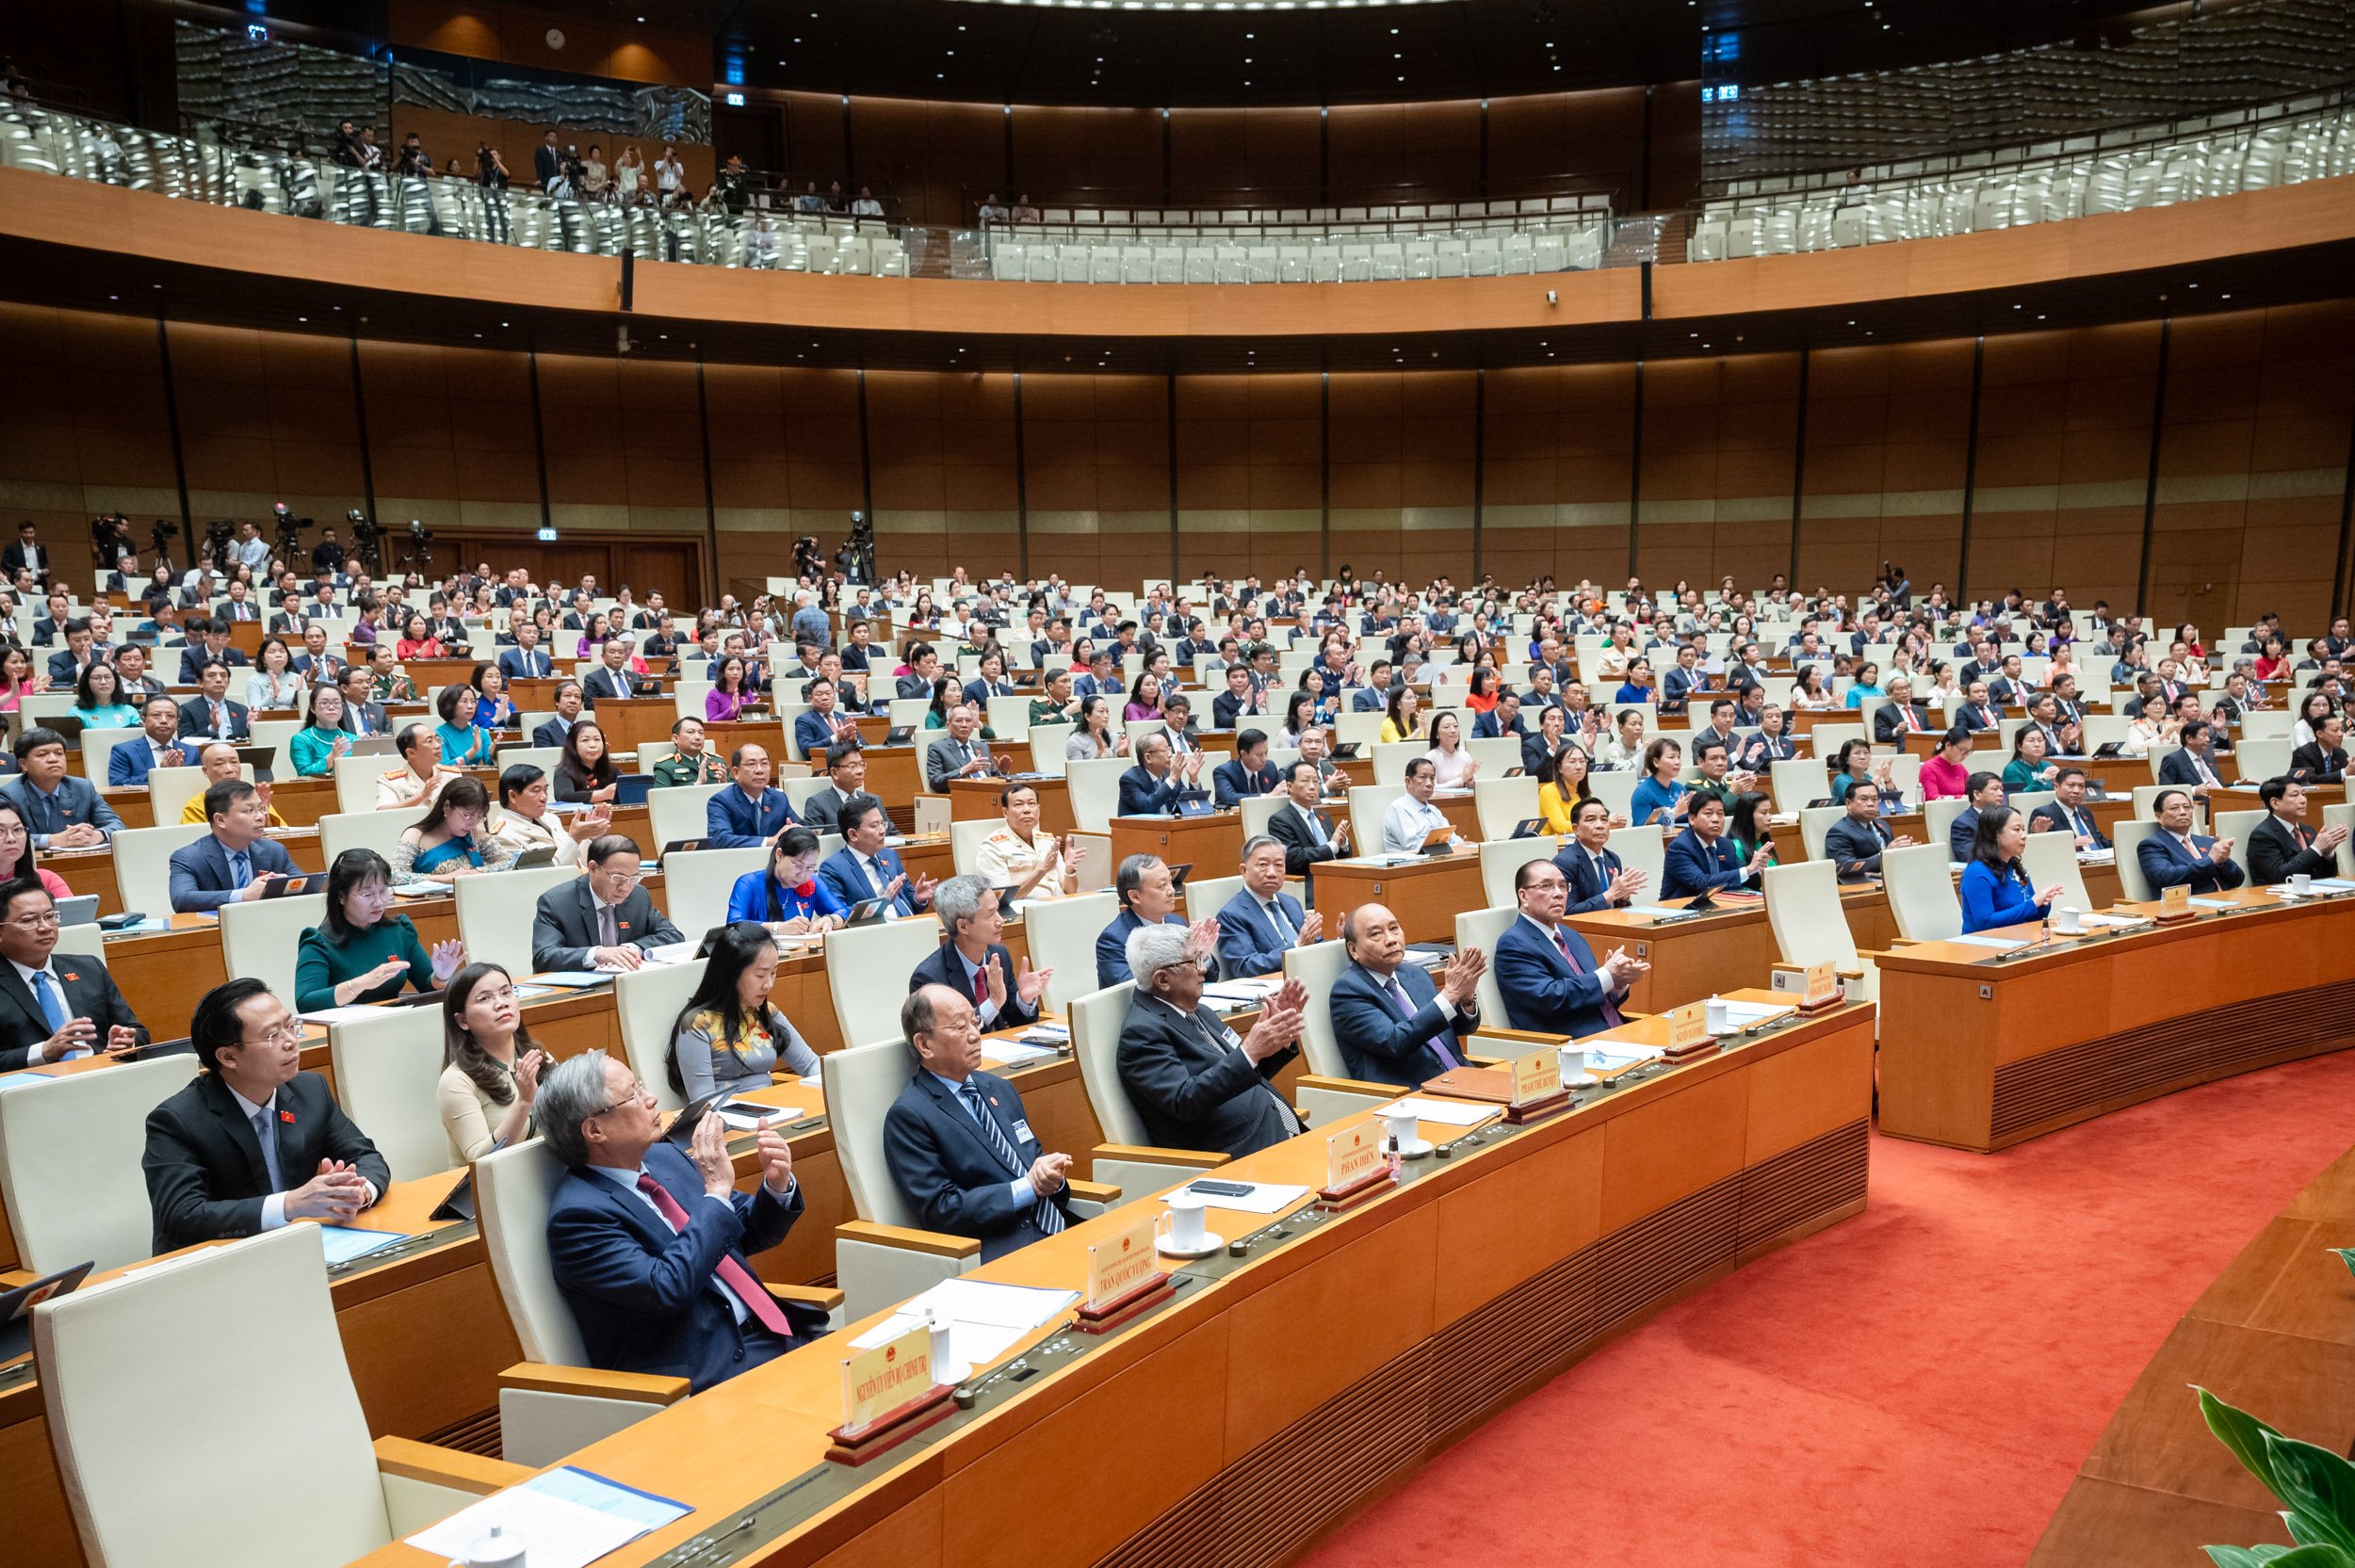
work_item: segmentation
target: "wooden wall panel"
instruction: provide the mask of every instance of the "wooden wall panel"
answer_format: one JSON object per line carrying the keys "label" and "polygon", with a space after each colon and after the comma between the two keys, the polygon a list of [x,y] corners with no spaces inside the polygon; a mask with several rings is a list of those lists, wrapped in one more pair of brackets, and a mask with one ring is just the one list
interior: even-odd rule
{"label": "wooden wall panel", "polygon": [[300,514],[337,516],[364,500],[349,343],[342,339],[174,323],[170,337],[192,510],[199,517],[262,517],[282,499]]}
{"label": "wooden wall panel", "polygon": [[151,518],[167,516],[177,525],[179,504],[156,330],[154,321],[0,304],[0,364],[42,368],[43,396],[30,396],[24,377],[0,412],[0,507],[11,530],[17,519],[31,518],[69,559],[85,559],[91,516],[118,509],[130,516],[143,543]]}
{"label": "wooden wall panel", "polygon": [[1954,587],[1960,553],[1973,345],[1965,339],[1920,344],[1822,349],[1811,353],[1797,580],[1804,586],[1869,583],[1885,560],[1900,561],[1925,589],[1939,581]]}
{"label": "wooden wall panel", "polygon": [[1487,184],[1491,196],[1541,194],[1560,187],[1566,175],[1611,187],[1619,193],[1615,204],[1621,210],[1632,210],[1644,153],[1645,91],[1641,87],[1564,94],[1495,98],[1488,105]]}
{"label": "wooden wall panel", "polygon": [[[389,40],[394,44],[619,80],[662,83],[708,90],[714,75],[711,38],[696,31],[588,18],[577,10],[558,11],[466,0],[388,0],[385,15]],[[563,39],[560,47],[549,41],[552,29]]]}
{"label": "wooden wall panel", "polygon": [[[851,100],[849,139],[863,182],[888,181],[908,221],[950,225],[967,224],[983,198],[993,189],[1008,200],[1002,108],[993,105],[862,97]],[[797,147],[792,156],[798,170],[817,177],[821,190],[826,187],[823,168],[807,161]]]}
{"label": "wooden wall panel", "polygon": [[1307,205],[1318,192],[1321,175],[1321,120],[1316,107],[1263,109],[1177,109],[1169,116],[1171,186],[1178,199],[1200,205],[1258,203],[1289,206]]}
{"label": "wooden wall panel", "polygon": [[1163,181],[1162,120],[1160,110],[1147,108],[1095,108],[1017,105],[1013,117],[1015,150],[1015,195],[1028,194],[1039,204],[1095,198],[1113,205],[1160,206]]}
{"label": "wooden wall panel", "polygon": [[[1314,567],[1322,556],[1323,495],[1320,377],[1310,375],[1181,377],[1177,387],[1178,571],[1188,575],[1210,570],[1226,574],[1288,572],[1304,561]],[[1335,559],[1340,558],[1337,495]]]}
{"label": "wooden wall panel", "polygon": [[1023,445],[1030,570],[1034,575],[1059,572],[1075,581],[1108,581],[1107,574],[1159,574],[1166,570],[1170,528],[1168,383],[1163,376],[1026,375],[1022,380]]}
{"label": "wooden wall panel", "polygon": [[879,565],[885,572],[905,567],[929,575],[964,564],[978,577],[1015,564],[1018,552],[1012,378],[1007,375],[939,375],[924,372],[869,372],[867,377],[867,411]]}
{"label": "wooden wall panel", "polygon": [[433,528],[534,528],[541,523],[538,461],[530,415],[529,360],[525,354],[367,341],[360,346],[360,384],[369,410],[370,460],[380,516],[396,525],[414,518]]}
{"label": "wooden wall panel", "polygon": [[1479,104],[1474,100],[1413,105],[1336,105],[1328,112],[1329,177],[1335,189],[1369,194],[1390,186],[1423,191],[1422,200],[1458,199],[1476,190],[1479,174]]}
{"label": "wooden wall panel", "polygon": [[1709,359],[1648,362],[1645,373],[1637,568],[1647,581],[1712,583],[1728,571],[1743,581],[1762,581],[1788,560],[1798,371],[1796,355],[1761,355],[1735,360]]}
{"label": "wooden wall panel", "polygon": [[1617,586],[1627,575],[1631,538],[1628,509],[1632,473],[1635,373],[1629,364],[1583,365],[1497,371],[1486,377],[1483,569],[1516,582],[1549,574],[1565,583],[1583,576]]}
{"label": "wooden wall panel", "polygon": [[1421,581],[1442,572],[1462,573],[1470,561],[1474,448],[1473,377],[1468,372],[1337,374],[1331,378],[1330,488],[1335,567],[1346,561],[1363,577],[1383,571],[1395,580],[1403,574]]}
{"label": "wooden wall panel", "polygon": [[723,575],[747,580],[790,573],[792,542],[804,534],[816,534],[830,544],[846,530],[850,512],[866,505],[860,461],[857,376],[850,372],[714,364],[705,367],[705,388],[712,459],[713,491]]}
{"label": "wooden wall panel", "polygon": [[[802,92],[789,92],[774,95],[785,119],[785,157],[790,170],[812,176],[847,167],[844,135],[846,119],[840,98],[835,95]],[[873,155],[861,149],[853,170],[857,181],[884,187],[888,178]]]}

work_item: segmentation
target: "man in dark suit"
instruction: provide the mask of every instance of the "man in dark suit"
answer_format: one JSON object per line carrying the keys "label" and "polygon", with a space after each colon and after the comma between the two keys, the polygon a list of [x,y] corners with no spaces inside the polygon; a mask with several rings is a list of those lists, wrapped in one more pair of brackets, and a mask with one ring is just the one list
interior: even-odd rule
{"label": "man in dark suit", "polygon": [[1253,682],[1248,665],[1229,665],[1226,672],[1227,689],[1214,699],[1212,704],[1212,727],[1222,730],[1239,729],[1242,719],[1262,716],[1267,710]]}
{"label": "man in dark suit", "polygon": [[12,582],[20,571],[28,571],[37,579],[46,579],[51,569],[50,554],[46,546],[38,542],[36,524],[29,519],[20,522],[17,539],[0,551],[0,574]]}
{"label": "man in dark suit", "polygon": [[390,734],[390,725],[383,704],[373,700],[371,694],[372,683],[370,673],[365,666],[347,666],[337,679],[345,699],[345,712],[341,727],[363,738]]}
{"label": "man in dark suit", "polygon": [[2315,739],[2296,749],[2291,756],[2291,768],[2304,782],[2336,784],[2343,783],[2347,766],[2347,754],[2344,747],[2345,721],[2342,714],[2331,713],[2315,727]]}
{"label": "man in dark suit", "polygon": [[2184,724],[2180,732],[2181,749],[2162,758],[2157,783],[2183,786],[2196,797],[2204,799],[2211,790],[2222,787],[2222,782],[2215,768],[2210,747],[2212,737],[2208,721],[2196,719]]}
{"label": "man in dark suit", "polygon": [[935,889],[930,878],[911,878],[898,854],[885,844],[891,825],[881,799],[862,793],[847,801],[836,818],[836,829],[845,840],[844,847],[822,863],[819,875],[846,908],[871,897],[889,897],[888,913],[896,917],[909,916],[930,908]]}
{"label": "man in dark suit", "polygon": [[388,1165],[364,1133],[340,1110],[324,1078],[300,1070],[300,1025],[261,980],[246,977],[215,988],[198,1004],[188,1026],[195,1050],[206,1070],[149,1113],[142,1163],[153,1213],[153,1249],[159,1253],[206,1241],[251,1236],[301,1218],[344,1224],[378,1202],[392,1181]]}
{"label": "man in dark suit", "polygon": [[211,832],[174,851],[170,858],[170,897],[173,913],[215,913],[226,902],[260,899],[269,881],[300,874],[285,849],[268,837],[269,805],[254,785],[234,777],[208,785],[202,800]]}
{"label": "man in dark suit", "polygon": [[1476,985],[1487,963],[1477,947],[1453,954],[1437,982],[1421,964],[1408,962],[1405,935],[1393,912],[1379,903],[1366,903],[1354,908],[1342,921],[1342,939],[1351,962],[1334,981],[1329,997],[1331,1028],[1352,1078],[1412,1089],[1465,1062],[1465,1043],[1481,1026]]}
{"label": "man in dark suit", "polygon": [[926,1229],[978,1238],[984,1263],[1071,1225],[1070,1155],[1046,1152],[1031,1131],[1017,1090],[1002,1077],[981,1071],[983,1026],[969,999],[949,985],[924,984],[912,991],[901,1010],[902,1033],[915,1058],[916,1071],[885,1116],[883,1150],[895,1184],[916,1208]]}
{"label": "man in dark suit", "polygon": [[1279,776],[1268,758],[1268,738],[1264,732],[1252,727],[1237,735],[1235,758],[1213,768],[1213,802],[1222,809],[1239,807],[1243,799],[1272,794],[1279,785]]}
{"label": "man in dark suit", "polygon": [[1522,865],[1516,874],[1515,890],[1520,915],[1497,941],[1492,961],[1511,1027],[1583,1037],[1623,1023],[1619,1008],[1632,985],[1650,965],[1629,957],[1621,946],[1599,963],[1583,936],[1565,923],[1567,885],[1557,865],[1541,859]]}
{"label": "man in dark suit", "polygon": [[784,1136],[766,1126],[756,1135],[761,1181],[754,1193],[737,1192],[727,1128],[717,1114],[701,1118],[684,1153],[664,1139],[656,1100],[624,1062],[594,1049],[560,1063],[543,1078],[536,1106],[541,1137],[568,1172],[550,1197],[547,1256],[556,1285],[577,1323],[590,1362],[601,1369],[685,1378],[697,1392],[770,1360],[813,1336],[755,1275],[747,1255],[781,1242],[804,1210]]}
{"label": "man in dark suit", "polygon": [[67,646],[51,655],[47,663],[47,674],[52,686],[67,688],[73,687],[89,665],[104,661],[95,647],[95,634],[88,619],[76,618],[67,622],[64,628]]}
{"label": "man in dark suit", "polygon": [[1004,918],[998,892],[980,875],[963,875],[944,881],[934,892],[933,904],[948,938],[914,968],[909,980],[910,994],[927,985],[943,986],[970,1000],[983,1029],[1022,1027],[1038,1021],[1039,999],[1052,972],[1018,964],[1002,943]]}
{"label": "man in dark suit", "polygon": [[1198,778],[1203,753],[1192,750],[1181,764],[1175,758],[1167,733],[1158,731],[1140,739],[1135,748],[1137,764],[1123,772],[1118,781],[1118,816],[1175,816],[1179,791],[1193,786]]}
{"label": "man in dark suit", "polygon": [[946,793],[950,779],[995,776],[999,770],[984,741],[977,736],[980,728],[978,713],[970,704],[960,703],[950,708],[946,720],[947,735],[933,740],[925,752],[924,764],[927,785],[933,793]]}
{"label": "man in dark suit", "polygon": [[250,712],[246,705],[229,699],[230,667],[215,662],[204,667],[200,675],[200,694],[181,707],[180,732],[182,739],[225,739],[241,742],[251,739]]}
{"label": "man in dark suit", "polygon": [[2349,834],[2345,825],[2332,824],[2317,833],[2306,825],[2307,792],[2303,782],[2289,778],[2275,778],[2260,785],[2259,798],[2268,816],[2249,834],[2248,851],[2251,877],[2258,886],[2276,886],[2298,875],[2331,879],[2338,875],[2336,851]]}
{"label": "man in dark suit", "polygon": [[314,622],[302,627],[303,651],[295,656],[292,666],[307,685],[315,686],[330,682],[340,682],[348,662],[333,653],[330,647],[324,627]]}
{"label": "man in dark suit", "polygon": [[1664,850],[1663,898],[1691,897],[1742,888],[1753,882],[1772,857],[1771,840],[1759,844],[1746,863],[1738,856],[1726,832],[1725,796],[1713,790],[1696,790],[1687,812],[1687,826]]}
{"label": "man in dark suit", "polygon": [[1631,906],[1633,895],[1648,881],[1646,871],[1627,868],[1618,855],[1608,848],[1612,814],[1610,804],[1599,798],[1588,798],[1573,805],[1573,839],[1560,849],[1552,862],[1567,879],[1567,914],[1576,914]]}
{"label": "man in dark suit", "polygon": [[632,646],[626,639],[611,638],[601,646],[599,665],[589,671],[582,681],[584,701],[593,710],[599,700],[628,700],[637,694],[636,680],[626,667]]}
{"label": "man in dark suit", "polygon": [[1950,861],[1967,863],[1972,859],[1979,821],[1985,814],[2005,803],[2007,797],[1999,773],[1983,771],[1969,774],[1965,807],[1951,823],[1949,840]]}
{"label": "man in dark suit", "polygon": [[840,832],[840,809],[853,798],[863,793],[867,769],[862,743],[855,736],[834,743],[810,758],[815,763],[821,755],[829,784],[803,800],[800,821],[822,832]]}
{"label": "man in dark suit", "polygon": [[177,741],[181,715],[177,703],[169,696],[149,697],[141,706],[142,735],[116,746],[108,757],[107,777],[108,786],[117,788],[145,785],[150,773],[157,767],[191,766],[195,761]]}
{"label": "man in dark suit", "polygon": [[573,727],[580,720],[585,700],[580,683],[567,678],[559,684],[554,697],[554,716],[534,728],[531,742],[536,747],[561,747]]}
{"label": "man in dark suit", "polygon": [[1309,946],[1323,939],[1322,914],[1308,912],[1284,889],[1286,854],[1283,845],[1270,834],[1259,834],[1244,843],[1241,865],[1243,884],[1214,915],[1218,928],[1217,948],[1223,975],[1228,978],[1274,974],[1282,968],[1285,954],[1295,946]]}
{"label": "man in dark suit", "polygon": [[89,781],[70,775],[66,742],[59,733],[39,725],[21,733],[14,752],[22,772],[0,785],[0,792],[22,815],[35,849],[96,848],[106,843],[124,824]]}
{"label": "man in dark suit", "polygon": [[1479,714],[1472,719],[1470,738],[1524,738],[1520,716],[1521,698],[1519,692],[1510,688],[1499,690],[1495,705],[1487,712]]}
{"label": "man in dark suit", "polygon": [[[1157,857],[1140,852],[1125,858],[1115,871],[1115,893],[1123,909],[1098,936],[1095,948],[1097,986],[1102,989],[1132,978],[1125,955],[1129,937],[1140,928],[1162,923],[1185,928],[1184,918],[1178,912],[1178,892],[1169,866]],[[1207,961],[1213,958],[1217,934],[1216,920],[1205,920],[1190,930],[1197,960]]]}
{"label": "man in dark suit", "polygon": [[2137,863],[2153,893],[2182,882],[2195,895],[2236,888],[2246,881],[2246,874],[2231,857],[2233,840],[2206,838],[2193,832],[2194,809],[2192,796],[2181,788],[2164,789],[2152,803],[2159,830],[2145,836],[2137,848]]}
{"label": "man in dark suit", "polygon": [[1322,794],[1320,771],[1315,762],[1294,762],[1287,776],[1287,803],[1276,808],[1269,817],[1268,832],[1283,847],[1286,874],[1308,877],[1307,889],[1313,897],[1313,866],[1348,853],[1350,827],[1346,818],[1337,821],[1318,808]]}
{"label": "man in dark suit", "polygon": [[[2080,852],[2109,849],[2112,841],[2101,832],[2086,804],[2086,773],[2076,767],[2064,767],[2056,775],[2055,783],[2055,800],[2039,807],[2031,815],[2031,832],[2057,831],[2071,832]],[[1951,858],[1968,861],[1968,852]]]}
{"label": "man in dark suit", "polygon": [[112,1055],[145,1044],[150,1037],[97,957],[55,952],[59,930],[53,898],[39,882],[29,881],[8,883],[0,913],[0,1072],[106,1052]]}
{"label": "man in dark suit", "polygon": [[585,875],[549,889],[537,900],[532,934],[533,967],[541,971],[634,970],[642,965],[645,948],[673,945],[685,940],[640,883],[641,860],[637,844],[625,835],[609,834],[591,840],[584,849]]}
{"label": "man in dark suit", "polygon": [[793,723],[793,737],[804,760],[818,763],[833,744],[845,740],[856,743],[859,738],[854,719],[837,709],[837,688],[833,681],[822,677],[809,683],[804,696],[812,706],[795,717]]}
{"label": "man in dark suit", "polygon": [[1887,687],[1889,701],[1877,710],[1874,718],[1875,736],[1879,743],[1902,745],[1905,735],[1927,732],[1929,725],[1922,709],[1912,700],[1911,681],[1902,675],[1890,679]]}
{"label": "man in dark suit", "polygon": [[1195,949],[1183,929],[1149,925],[1131,935],[1125,957],[1138,982],[1115,1051],[1119,1076],[1155,1147],[1215,1151],[1237,1158],[1294,1137],[1302,1123],[1271,1081],[1295,1054],[1307,993],[1298,979],[1289,979],[1265,1001],[1258,1023],[1241,1039],[1200,1003],[1204,980]]}
{"label": "man in dark suit", "polygon": [[1860,780],[1851,788],[1846,803],[1846,815],[1828,825],[1825,839],[1825,856],[1833,862],[1840,881],[1861,881],[1882,874],[1882,854],[1888,849],[1908,847],[1913,842],[1908,835],[1892,835],[1880,819],[1878,784],[1870,780]]}
{"label": "man in dark suit", "polygon": [[551,193],[563,177],[564,162],[555,129],[544,133],[544,142],[534,152],[534,175],[536,183],[543,193]]}
{"label": "man in dark suit", "polygon": [[514,623],[515,646],[500,651],[497,660],[498,667],[508,680],[548,678],[553,672],[553,664],[546,651],[539,647],[539,632],[537,626],[527,619],[518,618]]}
{"label": "man in dark suit", "polygon": [[711,848],[748,848],[765,845],[794,821],[790,805],[785,794],[770,785],[771,764],[764,747],[750,743],[738,748],[730,759],[732,785],[706,800],[706,832]]}
{"label": "man in dark suit", "polygon": [[2001,721],[2001,712],[1988,699],[1984,681],[1972,681],[1966,688],[1966,701],[1955,715],[1955,724],[1969,732],[1998,729]]}

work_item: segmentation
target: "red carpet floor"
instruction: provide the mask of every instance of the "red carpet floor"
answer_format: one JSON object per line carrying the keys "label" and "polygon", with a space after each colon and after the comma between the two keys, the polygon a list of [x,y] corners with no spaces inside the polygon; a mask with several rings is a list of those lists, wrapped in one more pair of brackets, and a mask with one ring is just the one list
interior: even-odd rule
{"label": "red carpet floor", "polygon": [[2267,1220],[2355,1138],[2355,1051],[2210,1085],[2095,1121],[1990,1157],[1875,1137],[1866,1213],[1750,1265],[1602,1350],[1485,1426],[1310,1553],[1310,1568],[1412,1561],[1419,1568],[1492,1568],[1525,1563],[1796,1565],[1986,1565],[2022,1563],[2117,1404],[2182,1313]]}

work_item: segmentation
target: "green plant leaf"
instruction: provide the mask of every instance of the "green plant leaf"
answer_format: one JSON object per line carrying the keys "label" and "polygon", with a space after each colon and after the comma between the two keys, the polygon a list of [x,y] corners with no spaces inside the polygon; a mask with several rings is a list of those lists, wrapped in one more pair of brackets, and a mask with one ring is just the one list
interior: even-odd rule
{"label": "green plant leaf", "polygon": [[2285,1502],[2290,1501],[2276,1480],[2265,1441],[2266,1437],[2280,1435],[2272,1428],[2194,1384],[2203,1417],[2212,1431],[2269,1491]]}
{"label": "green plant leaf", "polygon": [[2355,1272],[2355,1249],[2331,1249],[2331,1251],[2349,1269],[2351,1272]]}
{"label": "green plant leaf", "polygon": [[2290,1548],[2270,1548],[2279,1555],[2256,1560],[2273,1568],[2355,1568],[2355,1554],[2334,1545],[2317,1544]]}
{"label": "green plant leaf", "polygon": [[2339,1549],[2343,1555],[2355,1556],[2355,1465],[2327,1449],[2267,1430],[2263,1438],[2277,1494],[2298,1518],[2300,1539]]}
{"label": "green plant leaf", "polygon": [[2213,1545],[2203,1548],[2217,1568],[2259,1568],[2263,1565],[2272,1563],[2296,1548],[2275,1544],[2261,1544],[2249,1547]]}

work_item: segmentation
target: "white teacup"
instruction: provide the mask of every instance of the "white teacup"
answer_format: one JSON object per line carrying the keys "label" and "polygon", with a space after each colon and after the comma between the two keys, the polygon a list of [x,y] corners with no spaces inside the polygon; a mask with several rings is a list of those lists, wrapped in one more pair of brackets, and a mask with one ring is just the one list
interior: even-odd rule
{"label": "white teacup", "polygon": [[2291,888],[2301,895],[2311,891],[2311,874],[2298,873],[2293,875],[2288,879]]}
{"label": "white teacup", "polygon": [[2054,911],[2053,928],[2055,932],[2061,934],[2076,934],[2083,929],[2081,915],[2082,912],[2075,908],[2064,906]]}
{"label": "white teacup", "polygon": [[1205,1205],[1201,1197],[1180,1191],[1168,1199],[1169,1241],[1173,1248],[1183,1251],[1198,1251],[1204,1246],[1207,1234]]}
{"label": "white teacup", "polygon": [[1712,997],[1706,1002],[1705,1014],[1706,1027],[1713,1034],[1723,1034],[1730,1028],[1730,1005],[1721,998]]}
{"label": "white teacup", "polygon": [[522,1540],[506,1536],[500,1527],[495,1526],[485,1535],[467,1546],[463,1558],[449,1560],[448,1568],[526,1568],[526,1546]]}
{"label": "white teacup", "polygon": [[1389,1142],[1387,1146],[1393,1146],[1402,1153],[1413,1147],[1418,1140],[1418,1119],[1411,1111],[1385,1112],[1383,1119]]}

